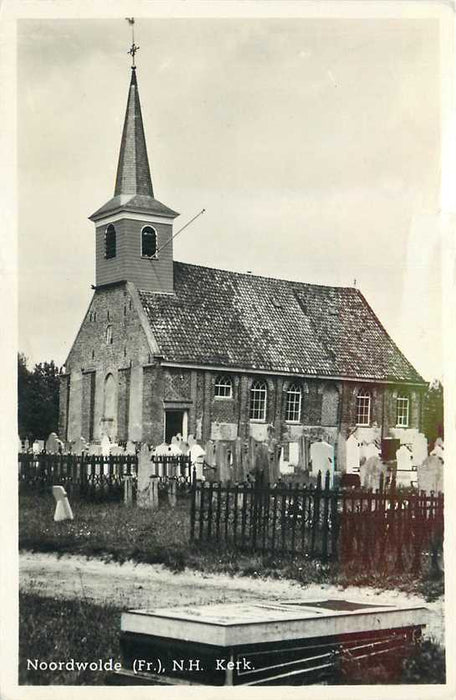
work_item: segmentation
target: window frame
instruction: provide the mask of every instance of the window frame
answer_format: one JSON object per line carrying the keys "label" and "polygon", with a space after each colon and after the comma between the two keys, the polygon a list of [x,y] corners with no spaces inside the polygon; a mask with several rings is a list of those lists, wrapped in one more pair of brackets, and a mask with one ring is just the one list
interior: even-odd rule
{"label": "window frame", "polygon": [[[140,252],[141,258],[152,260],[158,260],[158,237],[157,230],[153,227],[148,224],[143,226],[141,230],[140,243]],[[155,240],[155,252],[151,255],[146,255],[144,252],[144,237],[149,235],[153,233]]]}
{"label": "window frame", "polygon": [[[291,424],[298,424],[301,422],[302,412],[302,401],[303,393],[302,386],[297,382],[292,382],[286,390],[285,413],[285,422]],[[289,418],[290,413],[296,416],[296,397],[299,396],[297,404],[297,418]]]}
{"label": "window frame", "polygon": [[[366,389],[360,389],[357,394],[356,399],[356,425],[362,427],[368,427],[371,425],[372,417],[372,396],[370,391]],[[368,399],[367,408],[367,422],[360,422],[360,416],[366,415],[366,410],[365,412],[364,407],[361,411],[360,400]]]}
{"label": "window frame", "polygon": [[[266,422],[268,394],[268,386],[266,380],[254,380],[250,386],[249,399],[249,421],[254,422],[262,423]],[[260,408],[262,409],[260,416]]]}
{"label": "window frame", "polygon": [[113,343],[113,333],[112,324],[108,324],[106,327],[105,332],[105,341],[107,345],[112,345]]}
{"label": "window frame", "polygon": [[[113,259],[117,257],[117,233],[114,225],[111,222],[107,227],[105,231],[104,238],[104,258],[107,260]],[[108,251],[111,253],[108,256]]]}
{"label": "window frame", "polygon": [[[216,376],[214,384],[214,398],[217,400],[229,400],[233,398],[233,383],[232,378],[228,375],[221,374]],[[225,394],[221,393],[218,393],[219,390],[228,389],[229,389],[229,393]]]}
{"label": "window frame", "polygon": [[[396,398],[396,428],[408,428],[410,423],[410,399],[409,395],[404,393],[400,393]],[[405,402],[406,411],[405,415],[406,419],[406,422],[400,422],[399,418],[403,415],[400,409],[400,402]]]}

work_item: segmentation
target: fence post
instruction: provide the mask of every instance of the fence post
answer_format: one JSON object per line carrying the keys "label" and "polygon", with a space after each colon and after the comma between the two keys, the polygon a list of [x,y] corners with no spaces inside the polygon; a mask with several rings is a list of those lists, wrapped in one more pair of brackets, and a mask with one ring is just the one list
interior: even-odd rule
{"label": "fence post", "polygon": [[150,508],[153,509],[158,507],[158,495],[159,477],[154,475],[150,475],[149,492],[149,500]]}
{"label": "fence post", "polygon": [[177,501],[177,482],[175,477],[174,477],[168,481],[168,497],[169,505],[172,507],[176,507]]}
{"label": "fence post", "polygon": [[323,496],[323,522],[322,545],[322,559],[324,562],[327,561],[328,555],[328,528],[329,524],[328,522],[329,510],[330,488],[330,474],[329,469],[325,475],[325,480]]}
{"label": "fence post", "polygon": [[191,472],[191,493],[190,516],[190,540],[193,541],[195,532],[195,523],[196,501],[197,484],[196,479],[196,467],[194,466]]}
{"label": "fence post", "polygon": [[133,499],[133,485],[131,476],[124,476],[124,504],[129,506],[132,505]]}

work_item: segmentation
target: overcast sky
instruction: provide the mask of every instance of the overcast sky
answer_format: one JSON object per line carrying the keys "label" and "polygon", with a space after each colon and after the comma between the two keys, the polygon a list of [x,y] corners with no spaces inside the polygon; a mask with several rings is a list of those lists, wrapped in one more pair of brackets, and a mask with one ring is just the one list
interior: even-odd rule
{"label": "overcast sky", "polygon": [[[321,284],[352,286],[354,279],[392,337],[426,379],[442,375],[439,247],[433,231],[433,216],[439,207],[440,149],[439,37],[437,20],[341,19],[140,19],[136,25],[138,80],[155,197],[182,214],[175,222],[176,230],[203,207],[207,212],[175,240],[175,259],[197,264]],[[95,277],[94,225],[86,218],[112,196],[129,81],[129,28],[124,19],[112,20],[22,20],[18,24],[19,346],[32,363],[49,359],[63,364],[88,306]]]}

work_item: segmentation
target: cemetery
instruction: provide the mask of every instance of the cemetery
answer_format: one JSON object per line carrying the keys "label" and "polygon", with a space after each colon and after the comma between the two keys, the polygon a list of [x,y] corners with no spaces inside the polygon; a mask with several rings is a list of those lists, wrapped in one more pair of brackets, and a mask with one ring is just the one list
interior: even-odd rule
{"label": "cemetery", "polygon": [[[59,682],[122,685],[185,685],[240,686],[373,683],[378,676],[384,683],[427,682],[444,682],[444,651],[428,635],[429,615],[424,601],[437,599],[443,594],[444,480],[444,443],[439,437],[431,446],[422,431],[426,382],[396,345],[355,283],[350,288],[267,277],[174,261],[172,241],[178,213],[156,199],[150,171],[139,96],[133,36],[130,84],[113,196],[89,217],[95,225],[95,281],[93,294],[60,374],[58,427],[44,440],[18,440],[18,473],[21,552],[32,552],[51,570],[48,555],[79,557],[77,573],[80,590],[68,601],[24,589],[21,606],[21,660],[45,647],[45,666],[56,648],[76,657],[92,652],[117,659],[116,671],[99,676],[59,676]],[[247,584],[225,601],[226,585],[206,600],[197,600],[189,583],[184,601],[170,595],[162,606],[165,585],[146,606],[132,608],[133,583],[122,606],[114,602],[108,573],[103,579],[104,597],[91,601],[86,597],[84,557],[115,566],[125,562],[163,567],[167,571],[243,577],[264,583],[261,599],[243,599]],[[268,592],[268,583],[296,582],[296,596]],[[360,587],[390,592],[382,602],[365,602]],[[394,600],[397,590],[421,596],[422,605]],[[313,583],[333,589],[316,597],[307,592]],[[345,595],[344,587],[358,585],[360,596]],[[60,624],[70,610],[72,626]],[[21,669],[25,683],[36,682]]]}

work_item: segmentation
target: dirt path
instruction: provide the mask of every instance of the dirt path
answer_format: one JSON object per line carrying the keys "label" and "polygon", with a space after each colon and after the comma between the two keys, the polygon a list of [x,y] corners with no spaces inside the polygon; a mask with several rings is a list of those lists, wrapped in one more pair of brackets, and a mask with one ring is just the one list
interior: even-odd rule
{"label": "dirt path", "polygon": [[313,584],[305,587],[297,582],[246,577],[235,577],[219,574],[206,574],[189,570],[175,574],[160,565],[135,564],[130,562],[122,564],[66,555],[59,558],[54,554],[32,553],[25,552],[20,554],[20,591],[34,592],[38,595],[66,598],[85,598],[96,603],[103,603],[125,608],[178,606],[188,603],[196,604],[267,599],[330,597],[401,604],[424,604],[430,610],[430,621],[425,634],[440,644],[444,644],[443,599],[427,604],[421,598],[396,591],[381,592],[374,589],[350,587],[345,589],[336,586]]}

